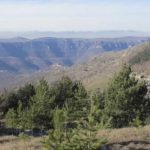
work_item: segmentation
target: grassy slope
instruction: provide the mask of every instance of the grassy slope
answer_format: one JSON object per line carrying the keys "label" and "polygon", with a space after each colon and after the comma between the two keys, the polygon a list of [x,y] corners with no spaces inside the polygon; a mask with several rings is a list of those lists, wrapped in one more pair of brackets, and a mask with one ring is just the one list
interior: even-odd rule
{"label": "grassy slope", "polygon": [[108,139],[108,143],[107,145],[110,149],[111,150],[150,150],[150,126],[144,126],[146,127],[138,128],[124,128],[120,129],[106,130],[99,131],[98,136],[102,137],[106,137]]}
{"label": "grassy slope", "polygon": [[[111,79],[116,72],[118,72],[123,62],[129,62],[133,59],[139,55],[139,56],[145,52],[150,53],[150,44],[149,42],[145,42],[147,43],[140,44],[136,46],[132,47],[129,48],[129,49],[118,52],[106,52],[96,56],[86,62],[87,63],[76,65],[70,68],[65,71],[65,75],[69,75],[73,79],[78,79],[82,81],[88,90],[92,90],[98,88],[105,88],[110,79]],[[143,63],[139,63],[133,64],[133,70],[139,74],[145,74],[146,76],[150,74],[149,65],[150,67],[150,60],[148,59],[146,59],[146,61],[141,62]],[[50,77],[51,77],[49,73],[47,73],[46,78],[49,82]],[[145,56],[144,54],[143,57]]]}
{"label": "grassy slope", "polygon": [[3,136],[1,137],[0,138],[0,150],[42,150],[41,139],[42,138],[31,138],[24,140],[14,136]]}
{"label": "grassy slope", "polygon": [[[104,137],[109,140],[108,141],[107,147],[111,148],[109,149],[112,150],[150,150],[150,126],[144,126],[146,127],[138,128],[127,128],[107,130],[101,130],[99,131],[97,136],[100,137]],[[10,136],[2,136],[4,137],[0,137],[0,149],[3,150],[42,150],[42,146],[40,142],[43,139],[41,138],[33,138],[26,140],[22,140],[16,137]]]}
{"label": "grassy slope", "polygon": [[[150,42],[147,42],[136,46],[132,48],[130,48],[126,51],[125,56],[126,54],[126,60],[129,62],[134,62],[133,65],[133,67],[134,71],[138,73],[138,74],[142,74],[148,76],[150,75],[150,68],[149,70],[150,62],[149,54],[150,52]],[[137,57],[138,59],[139,57],[139,61],[135,61]]]}
{"label": "grassy slope", "polygon": [[110,79],[111,79],[116,72],[118,72],[123,62],[127,62],[128,63],[132,60],[138,57],[140,57],[141,61],[138,62],[133,64],[132,65],[133,70],[139,74],[143,74],[147,77],[149,77],[150,73],[150,68],[149,70],[150,62],[150,56],[149,58],[150,50],[150,42],[145,42],[147,43],[140,44],[136,46],[130,47],[129,49],[121,51],[122,52],[107,52],[97,56],[91,60],[86,63],[87,64],[82,64],[82,67],[79,68],[78,66],[75,67],[76,73],[81,72],[82,68],[86,67],[89,68],[87,72],[84,74],[78,74],[78,79],[81,79],[85,85],[89,90],[99,88],[105,88]]}

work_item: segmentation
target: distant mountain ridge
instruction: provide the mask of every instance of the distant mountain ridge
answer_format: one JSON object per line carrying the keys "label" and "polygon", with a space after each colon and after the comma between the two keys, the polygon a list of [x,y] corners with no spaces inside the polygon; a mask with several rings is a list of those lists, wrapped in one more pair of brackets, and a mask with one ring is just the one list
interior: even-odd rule
{"label": "distant mountain ridge", "polygon": [[100,31],[56,31],[25,31],[19,32],[0,31],[0,38],[6,38],[4,39],[18,37],[23,37],[31,39],[47,37],[64,38],[84,38],[82,39],[89,38],[117,38],[130,36],[135,37],[150,37],[150,32],[139,31],[129,30],[104,30]]}
{"label": "distant mountain ridge", "polygon": [[145,43],[138,44],[134,46],[131,46],[127,49],[119,51],[106,51],[99,54],[94,55],[89,58],[83,63],[79,63],[69,67],[66,66],[62,66],[56,63],[51,65],[48,67],[44,69],[40,69],[39,71],[31,73],[26,73],[18,75],[19,74],[14,73],[10,73],[6,71],[0,71],[0,79],[1,83],[0,86],[0,90],[7,88],[17,87],[24,84],[28,82],[32,82],[34,83],[43,78],[43,77],[50,83],[51,83],[59,79],[63,76],[68,76],[72,78],[74,80],[81,80],[87,89],[91,90],[98,88],[105,88],[109,80],[113,75],[116,72],[118,72],[123,62],[131,63],[133,70],[139,75],[143,75],[149,78],[150,80],[150,68],[149,70],[150,62],[150,42],[143,42]]}
{"label": "distant mountain ridge", "polygon": [[77,63],[77,62],[81,62],[85,60],[93,55],[98,54],[105,51],[117,51],[128,48],[129,47],[146,41],[150,41],[150,38],[146,37],[134,37],[112,38],[99,38],[93,39],[65,38],[49,38],[49,37],[34,39],[28,39],[20,37],[16,38],[6,39],[1,39],[0,42],[0,71],[3,72],[8,71],[6,72],[21,73],[26,73],[40,70],[50,66],[54,64],[59,64],[63,66],[70,66]]}

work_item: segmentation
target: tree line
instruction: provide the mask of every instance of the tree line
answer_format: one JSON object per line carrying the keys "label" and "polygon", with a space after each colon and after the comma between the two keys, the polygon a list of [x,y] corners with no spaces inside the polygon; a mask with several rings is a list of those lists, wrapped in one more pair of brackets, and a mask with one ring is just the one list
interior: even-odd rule
{"label": "tree line", "polygon": [[105,139],[102,138],[101,140],[96,138],[96,131],[101,128],[118,128],[130,126],[140,126],[145,125],[150,123],[150,99],[147,95],[147,87],[145,82],[137,80],[133,74],[130,65],[124,64],[120,72],[114,75],[107,87],[103,92],[99,90],[92,92],[88,92],[80,81],[74,81],[67,77],[63,77],[58,81],[50,85],[44,79],[40,80],[37,85],[28,84],[20,88],[16,91],[8,92],[3,93],[0,98],[0,106],[1,116],[5,118],[6,125],[7,127],[25,129],[32,129],[37,128],[42,129],[46,129],[50,130],[49,135],[45,138],[43,142],[45,147],[49,149],[67,150],[71,149],[79,150],[83,149],[96,150],[101,144],[105,142]]}

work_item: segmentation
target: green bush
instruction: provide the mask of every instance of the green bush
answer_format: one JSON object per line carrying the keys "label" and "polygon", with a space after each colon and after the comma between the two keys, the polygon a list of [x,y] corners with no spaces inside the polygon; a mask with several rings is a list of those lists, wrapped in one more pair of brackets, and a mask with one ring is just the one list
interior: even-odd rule
{"label": "green bush", "polygon": [[130,126],[137,127],[141,127],[143,124],[141,120],[140,121],[139,117],[137,117],[133,119],[129,124]]}
{"label": "green bush", "polygon": [[150,117],[147,117],[144,123],[146,125],[150,125]]}

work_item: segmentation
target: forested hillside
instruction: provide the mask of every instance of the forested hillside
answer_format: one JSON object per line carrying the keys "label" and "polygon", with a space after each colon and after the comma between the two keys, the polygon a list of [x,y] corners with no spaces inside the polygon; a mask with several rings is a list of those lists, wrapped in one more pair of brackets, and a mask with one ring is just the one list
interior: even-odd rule
{"label": "forested hillside", "polygon": [[36,85],[28,84],[15,91],[10,92],[6,91],[0,96],[0,103],[1,119],[5,120],[0,132],[2,134],[9,134],[18,135],[24,138],[26,134],[25,130],[29,128],[31,132],[29,135],[36,135],[35,129],[41,130],[40,135],[45,135],[42,140],[42,144],[46,149],[71,150],[69,149],[82,150],[96,150],[108,142],[108,138],[96,136],[101,129],[108,129],[128,127],[141,127],[145,125],[149,125],[150,121],[149,115],[150,113],[150,99],[147,93],[147,87],[145,82],[137,80],[134,75],[130,66],[126,64],[123,64],[122,69],[116,74],[114,76],[108,85],[105,91],[98,89],[95,91],[88,92],[80,81],[74,81],[67,77],[61,77],[63,78],[50,85],[43,79]]}

